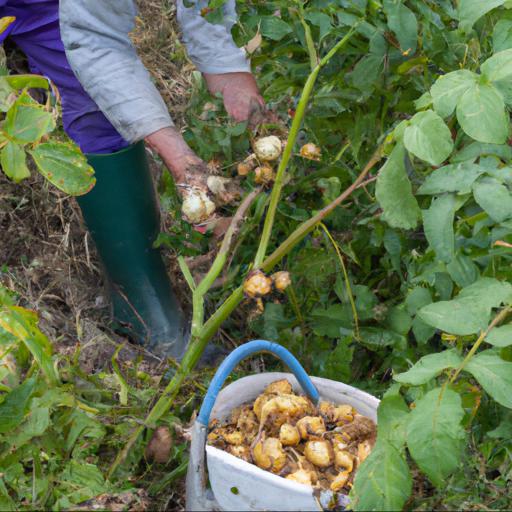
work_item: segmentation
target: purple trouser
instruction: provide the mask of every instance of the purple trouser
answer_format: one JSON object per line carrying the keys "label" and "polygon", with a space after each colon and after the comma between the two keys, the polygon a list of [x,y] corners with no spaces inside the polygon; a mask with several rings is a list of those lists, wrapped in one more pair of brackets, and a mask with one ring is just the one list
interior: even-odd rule
{"label": "purple trouser", "polygon": [[75,76],[67,60],[60,34],[58,14],[58,0],[0,0],[0,16],[15,16],[16,20],[0,37],[0,44],[7,36],[26,54],[32,72],[46,76],[58,87],[62,100],[62,109],[64,129],[71,139],[75,141],[85,153],[112,153],[127,146],[128,142],[123,139],[85,91]]}

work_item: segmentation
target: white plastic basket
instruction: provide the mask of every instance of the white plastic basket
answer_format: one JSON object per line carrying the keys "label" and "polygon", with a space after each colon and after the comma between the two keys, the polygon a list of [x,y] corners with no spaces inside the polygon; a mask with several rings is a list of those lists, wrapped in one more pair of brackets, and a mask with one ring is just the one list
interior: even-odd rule
{"label": "white plastic basket", "polygon": [[[328,491],[318,494],[309,486],[291,481],[270,473],[212,446],[206,445],[206,440],[208,428],[203,406],[200,415],[193,428],[191,450],[187,479],[187,510],[258,511],[268,510],[283,511],[317,511],[327,507],[332,498],[332,493]],[[304,389],[292,373],[263,373],[242,378],[227,386],[220,393],[212,392],[216,399],[211,410],[211,418],[226,420],[234,408],[254,400],[270,382],[285,378],[290,381],[295,391],[300,392]],[[335,403],[352,405],[360,413],[376,422],[377,416],[378,399],[353,387],[332,380],[315,377],[305,378],[315,386],[321,399]],[[300,374],[299,378],[304,385],[304,374]],[[207,464],[207,476],[205,470],[205,452]],[[210,488],[206,487],[209,480]]]}

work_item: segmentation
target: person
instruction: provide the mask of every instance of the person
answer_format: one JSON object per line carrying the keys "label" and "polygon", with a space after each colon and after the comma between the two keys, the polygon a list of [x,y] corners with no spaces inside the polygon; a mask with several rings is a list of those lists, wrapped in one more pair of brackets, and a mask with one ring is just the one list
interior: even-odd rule
{"label": "person", "polygon": [[[0,16],[14,16],[15,20],[1,36],[8,37],[26,54],[31,71],[48,77],[57,87],[61,96],[63,125],[66,132],[80,147],[95,170],[96,184],[92,191],[77,200],[96,246],[108,280],[115,325],[135,341],[144,344],[154,353],[179,359],[184,353],[187,343],[187,327],[175,296],[160,254],[152,245],[159,230],[159,210],[145,151],[145,143],[158,153],[172,174],[177,184],[204,186],[206,165],[190,148],[174,125],[167,108],[135,50],[129,36],[134,27],[137,10],[133,0],[0,0]],[[224,20],[222,24],[210,24],[200,14],[207,1],[177,0],[177,15],[189,57],[201,72],[211,93],[221,93],[228,113],[237,121],[244,121],[263,110],[264,104],[244,50],[237,47],[231,36],[231,28],[236,21],[235,0],[228,0],[223,7]]]}

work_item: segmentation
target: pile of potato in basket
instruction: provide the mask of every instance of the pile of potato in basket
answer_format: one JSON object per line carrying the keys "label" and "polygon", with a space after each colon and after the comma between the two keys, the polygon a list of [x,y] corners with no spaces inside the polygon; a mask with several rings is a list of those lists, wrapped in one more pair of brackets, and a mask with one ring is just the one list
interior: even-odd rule
{"label": "pile of potato in basket", "polygon": [[376,424],[370,419],[361,415],[350,405],[336,405],[323,401],[317,407],[306,397],[295,394],[288,380],[279,380],[268,385],[253,403],[236,408],[227,422],[211,421],[208,443],[261,468],[285,478],[323,490],[338,492],[349,490],[358,466],[369,454],[374,444],[376,435]]}

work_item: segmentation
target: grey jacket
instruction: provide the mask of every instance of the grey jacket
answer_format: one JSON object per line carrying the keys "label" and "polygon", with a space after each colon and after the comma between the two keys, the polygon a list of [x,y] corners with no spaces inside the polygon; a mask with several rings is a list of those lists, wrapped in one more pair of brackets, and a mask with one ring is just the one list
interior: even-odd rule
{"label": "grey jacket", "polygon": [[[164,102],[139,58],[129,36],[134,27],[137,12],[134,0],[60,0],[60,29],[68,60],[75,74],[87,92],[121,135],[129,142],[135,142],[162,128],[174,125]],[[218,73],[249,71],[250,65],[244,50],[237,47],[232,39],[230,31],[236,19],[235,0],[228,0],[224,7],[224,22],[220,25],[211,25],[200,14],[200,9],[209,3],[203,0],[192,1],[194,7],[185,7],[182,0],[177,0],[177,13],[189,57],[201,72]]]}

